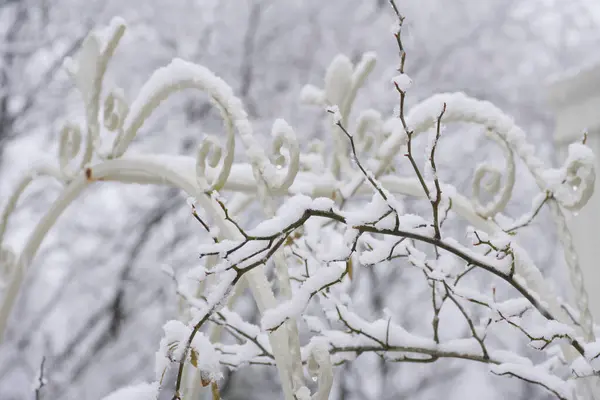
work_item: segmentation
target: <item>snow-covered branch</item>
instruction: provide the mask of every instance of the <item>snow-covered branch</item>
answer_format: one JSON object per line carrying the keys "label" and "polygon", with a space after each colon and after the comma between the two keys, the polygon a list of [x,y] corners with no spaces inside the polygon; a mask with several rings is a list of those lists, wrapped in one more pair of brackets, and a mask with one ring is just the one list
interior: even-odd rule
{"label": "snow-covered branch", "polygon": [[[363,110],[353,124],[350,116],[358,91],[374,68],[375,55],[367,52],[355,66],[346,56],[337,56],[327,70],[323,89],[308,85],[301,94],[304,101],[321,107],[333,137],[331,155],[320,141],[302,154],[294,129],[281,118],[272,123],[270,150],[265,151],[241,102],[231,87],[207,68],[179,59],[155,71],[130,105],[120,89],[109,90],[102,101],[104,74],[126,27],[122,19],[114,19],[107,29],[90,34],[77,58],[66,63],[83,97],[86,109],[85,127],[69,121],[60,133],[58,167],[37,169],[38,174],[54,176],[66,188],[37,226],[19,257],[0,247],[0,268],[11,275],[0,312],[0,333],[4,331],[28,265],[51,226],[66,207],[91,183],[110,179],[140,183],[166,182],[188,192],[192,218],[206,238],[197,247],[200,265],[188,270],[167,271],[182,302],[177,318],[165,323],[155,362],[156,382],[117,391],[105,399],[117,400],[134,394],[141,399],[169,398],[174,400],[191,399],[189,387],[209,387],[217,399],[223,367],[235,369],[251,365],[276,366],[286,400],[327,400],[334,384],[334,367],[370,352],[387,362],[432,363],[444,357],[487,364],[494,375],[514,377],[542,387],[560,399],[575,399],[578,394],[577,377],[599,375],[598,349],[584,291],[578,295],[575,313],[558,299],[519,241],[518,231],[532,223],[544,207],[550,207],[557,222],[575,287],[581,286],[576,259],[562,209],[579,210],[590,198],[595,180],[594,157],[584,143],[572,144],[565,165],[556,169],[544,167],[514,121],[495,106],[457,93],[436,95],[405,111],[406,99],[414,82],[406,72],[408,56],[403,43],[404,16],[391,0],[398,24],[393,31],[399,54],[398,75],[390,79],[400,104],[386,122],[377,110]],[[206,93],[222,116],[224,134],[205,136],[192,160],[162,156],[125,156],[142,126],[166,99],[187,88]],[[418,274],[430,297],[431,310],[424,317],[426,329],[408,328],[390,316],[383,318],[361,316],[352,291],[357,274],[378,268],[409,269]],[[437,157],[444,142],[447,124],[468,123],[482,126],[505,154],[505,170],[485,164],[475,167],[471,202],[446,181]],[[540,194],[533,200],[531,211],[511,222],[500,216],[511,197],[516,177],[515,155],[521,159],[539,186]],[[402,190],[394,186],[396,165],[402,165],[414,175],[412,191],[420,191],[428,211],[422,216],[406,211]],[[545,359],[538,364],[490,339],[500,327],[512,330]],[[235,306],[244,284],[250,289],[260,313],[260,321],[246,322]],[[34,175],[25,177],[8,201],[0,221],[0,246],[3,241],[8,219]],[[471,215],[481,226],[466,229],[467,241],[455,239],[459,225],[452,226],[454,216]],[[414,143],[423,132],[429,132],[425,168],[419,166]],[[258,224],[238,216],[254,199],[265,216]],[[251,195],[229,196],[227,183],[234,179],[254,188]],[[314,180],[323,178],[318,197],[299,177],[301,171]],[[451,312],[462,328],[446,333],[442,315]],[[242,143],[247,163],[234,163],[236,139]],[[472,281],[477,273],[494,282],[494,287],[482,289]],[[100,128],[116,133],[111,144],[103,146]],[[274,278],[271,283],[265,270],[274,266]],[[493,199],[484,204],[482,187]],[[318,384],[305,384],[307,374]],[[371,194],[368,201],[358,195]]]}

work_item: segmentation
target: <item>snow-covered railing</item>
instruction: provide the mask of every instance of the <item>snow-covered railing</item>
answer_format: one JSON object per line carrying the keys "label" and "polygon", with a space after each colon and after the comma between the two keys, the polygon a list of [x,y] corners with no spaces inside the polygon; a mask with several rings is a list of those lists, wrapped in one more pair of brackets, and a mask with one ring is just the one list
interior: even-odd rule
{"label": "snow-covered railing", "polygon": [[[130,105],[118,89],[102,95],[103,76],[126,27],[123,21],[115,18],[107,28],[89,35],[76,59],[66,63],[82,95],[86,112],[86,125],[67,124],[61,133],[58,166],[46,166],[28,173],[8,200],[0,221],[0,245],[10,217],[30,182],[40,176],[51,176],[63,183],[65,188],[35,228],[18,255],[2,247],[0,261],[7,283],[0,311],[0,337],[5,332],[14,302],[29,266],[42,241],[63,211],[92,183],[109,181],[173,185],[189,195],[192,215],[206,231],[207,242],[199,246],[203,263],[182,276],[166,270],[187,306],[180,319],[166,322],[156,361],[156,382],[115,391],[108,399],[125,398],[135,392],[139,398],[156,399],[160,391],[175,399],[195,399],[202,387],[210,386],[217,397],[221,367],[236,368],[253,364],[276,366],[286,399],[328,399],[333,383],[333,367],[366,352],[376,353],[388,361],[432,362],[444,356],[489,364],[491,373],[519,378],[541,386],[561,399],[590,398],[596,390],[585,377],[597,375],[599,350],[578,263],[563,212],[583,208],[593,192],[595,176],[593,155],[584,142],[571,144],[565,165],[556,169],[546,168],[526,141],[525,133],[496,106],[458,93],[437,94],[405,112],[404,102],[413,81],[404,73],[405,54],[401,34],[403,18],[397,13],[399,23],[394,32],[400,54],[399,73],[389,85],[398,92],[400,104],[394,116],[385,119],[377,110],[361,110],[353,125],[350,117],[355,97],[375,64],[375,56],[368,52],[356,66],[345,56],[337,56],[327,70],[323,89],[308,85],[302,92],[302,101],[321,107],[331,122],[333,154],[326,156],[323,142],[314,142],[303,154],[294,131],[283,119],[273,122],[271,153],[257,140],[243,105],[228,85],[204,67],[177,59],[154,73]],[[355,312],[347,292],[360,265],[371,268],[401,258],[421,272],[432,293],[431,331],[427,336],[409,332],[390,317],[371,321]],[[195,89],[208,94],[223,117],[225,134],[205,137],[195,157],[134,154],[127,151],[142,125],[164,99],[184,89]],[[443,126],[457,122],[480,125],[505,153],[505,169],[485,164],[475,170],[471,199],[440,179],[435,161]],[[557,224],[576,299],[575,309],[562,302],[517,241],[518,230],[532,222],[543,206],[549,207]],[[529,213],[513,220],[501,215],[513,192],[516,158],[521,159],[541,190]],[[497,325],[513,326],[536,350],[545,351],[560,345],[561,351],[548,351],[546,361],[538,364],[510,351],[492,346],[485,340]],[[456,307],[469,326],[469,336],[442,341],[439,334],[439,317],[445,305]],[[262,316],[260,326],[248,323],[233,311],[243,280],[251,290]],[[485,293],[469,288],[463,277],[477,269],[498,277],[503,286]],[[445,223],[452,212],[468,220],[470,243],[464,244],[448,236]],[[235,217],[256,200],[264,210],[265,220],[253,228],[242,227]],[[431,216],[406,214],[400,195],[423,197],[431,206]],[[414,138],[427,132],[429,136],[425,166],[420,168],[413,153]],[[302,317],[312,332],[308,343],[301,344],[297,323]],[[398,177],[392,167],[401,158],[416,177]],[[264,270],[272,261],[279,290],[277,298]],[[242,144],[248,162],[234,163],[235,144]],[[239,344],[220,343],[221,333],[228,332]],[[112,143],[103,143],[102,130],[115,132]],[[317,383],[312,393],[305,378],[305,368]],[[311,313],[310,303],[319,302],[319,313]],[[473,306],[480,307],[478,320],[470,312]],[[361,201],[358,195],[370,195],[370,202]],[[277,198],[284,198],[283,205],[276,207]]]}

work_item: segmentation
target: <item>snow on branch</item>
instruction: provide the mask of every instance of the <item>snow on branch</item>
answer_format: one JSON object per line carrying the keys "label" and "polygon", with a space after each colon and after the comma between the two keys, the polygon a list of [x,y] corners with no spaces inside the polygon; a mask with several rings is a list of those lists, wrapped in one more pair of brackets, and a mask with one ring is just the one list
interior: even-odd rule
{"label": "snow on branch", "polygon": [[[322,142],[313,143],[309,152],[302,154],[293,128],[280,118],[272,124],[270,151],[258,142],[243,105],[227,83],[205,67],[177,59],[153,74],[130,105],[121,90],[108,91],[103,103],[102,127],[117,134],[108,152],[100,148],[100,104],[103,75],[126,26],[118,18],[104,31],[90,35],[77,59],[68,63],[86,105],[86,126],[67,123],[60,135],[58,169],[39,169],[40,173],[57,177],[68,187],[44,220],[49,226],[98,171],[126,170],[129,180],[167,177],[191,195],[190,212],[207,239],[197,247],[202,265],[183,272],[166,271],[184,305],[179,318],[167,322],[156,355],[156,382],[123,388],[104,398],[114,400],[124,398],[154,399],[159,395],[178,400],[191,398],[188,387],[210,387],[216,399],[223,368],[238,369],[252,364],[277,367],[286,400],[303,399],[326,400],[333,385],[334,367],[370,352],[389,362],[431,363],[444,358],[487,364],[493,374],[517,378],[542,388],[561,399],[575,399],[581,390],[577,377],[600,375],[600,347],[593,336],[593,326],[584,290],[579,287],[576,312],[561,304],[519,241],[518,231],[532,222],[543,207],[550,207],[557,223],[575,286],[582,286],[572,242],[561,209],[578,210],[589,200],[595,183],[594,156],[584,143],[571,144],[565,165],[555,169],[545,167],[527,142],[525,132],[495,105],[457,93],[437,94],[405,111],[406,97],[413,80],[406,73],[407,54],[402,41],[404,18],[394,2],[390,1],[397,20],[393,33],[398,49],[398,75],[391,79],[400,105],[386,122],[377,110],[361,110],[354,122],[350,117],[356,95],[375,66],[375,54],[366,52],[356,66],[345,56],[336,56],[326,72],[323,89],[307,85],[301,95],[303,101],[320,107],[331,128],[333,151],[328,155]],[[179,173],[172,158],[123,158],[145,121],[166,98],[188,87],[207,93],[224,118],[224,135],[206,136],[198,149],[190,174]],[[420,285],[429,293],[428,332],[407,329],[390,314],[384,318],[362,316],[351,295],[363,270],[406,267],[422,277],[411,284]],[[436,157],[446,138],[445,125],[458,122],[478,124],[503,150],[506,162],[504,170],[484,164],[475,169],[471,202],[444,181]],[[1,307],[0,326],[3,330],[24,275],[20,265],[32,258],[49,227],[44,225],[32,237],[20,258],[0,247],[0,267],[15,274]],[[500,214],[511,197],[516,177],[515,156],[519,157],[536,180],[541,193],[533,200],[531,211],[511,222]],[[394,159],[413,174],[412,184],[425,200],[428,211],[421,216],[405,212],[402,185],[396,185]],[[490,339],[500,327],[511,330],[546,360],[538,364]],[[243,285],[248,285],[261,310],[260,323],[245,321],[235,308]],[[252,171],[252,193],[228,199],[224,188],[236,170]],[[0,241],[19,197],[34,177],[28,176],[17,188],[0,219]],[[442,315],[450,309],[465,327],[452,337],[440,334]],[[456,240],[457,226],[450,227],[453,215],[473,217],[487,229],[469,228]],[[248,228],[240,214],[255,199],[267,217]],[[424,170],[413,153],[416,136],[430,131]],[[246,165],[234,164],[236,134],[245,148]],[[263,269],[275,263],[277,298]],[[472,283],[484,273],[495,285],[484,290]],[[305,381],[305,371],[318,382],[312,393]],[[492,194],[492,200],[484,204],[482,188]],[[308,179],[324,181],[302,190]],[[300,336],[300,321],[304,321],[309,332]],[[561,354],[550,353],[558,347]]]}

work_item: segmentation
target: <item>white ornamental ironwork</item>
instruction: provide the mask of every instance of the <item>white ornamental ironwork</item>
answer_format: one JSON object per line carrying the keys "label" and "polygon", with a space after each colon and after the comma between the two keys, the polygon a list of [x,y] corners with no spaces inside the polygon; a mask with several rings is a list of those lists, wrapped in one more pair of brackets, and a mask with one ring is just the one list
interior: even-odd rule
{"label": "white ornamental ironwork", "polygon": [[[391,361],[431,361],[440,357],[453,357],[489,363],[492,372],[536,383],[560,398],[590,397],[595,390],[583,376],[596,376],[595,360],[598,354],[588,302],[564,210],[580,210],[592,195],[595,177],[593,156],[584,143],[572,143],[566,163],[558,169],[546,169],[513,120],[493,105],[458,93],[436,94],[404,112],[404,99],[412,81],[404,72],[405,55],[401,39],[401,15],[395,35],[400,51],[400,74],[392,80],[391,88],[397,90],[401,103],[398,114],[386,120],[375,110],[362,110],[352,125],[351,109],[358,92],[375,65],[375,55],[367,52],[356,66],[343,56],[336,57],[328,68],[323,89],[305,86],[301,100],[323,108],[331,122],[333,154],[327,157],[322,141],[312,143],[308,152],[302,153],[294,130],[283,120],[274,121],[270,153],[256,139],[242,103],[224,81],[202,66],[177,59],[154,73],[130,105],[118,89],[103,95],[102,84],[107,66],[126,28],[123,21],[115,18],[104,31],[89,34],[77,58],[66,64],[83,98],[86,112],[85,125],[67,124],[61,131],[58,164],[37,168],[24,176],[7,202],[0,221],[0,246],[11,214],[34,178],[48,175],[63,183],[64,189],[36,226],[18,255],[1,246],[0,260],[7,282],[0,310],[0,341],[28,268],[44,238],[64,210],[92,183],[103,181],[177,186],[191,197],[192,212],[199,221],[211,220],[215,243],[200,246],[207,263],[191,272],[199,284],[200,297],[181,286],[178,293],[189,303],[192,319],[167,322],[157,357],[157,382],[136,387],[153,399],[162,388],[173,387],[173,398],[197,398],[199,387],[216,384],[222,364],[232,367],[255,363],[276,365],[286,399],[327,399],[333,384],[333,365],[370,350]],[[414,267],[422,269],[433,290],[433,338],[413,336],[390,319],[370,322],[354,313],[342,294],[354,263],[372,265],[405,256]],[[187,88],[208,94],[224,120],[224,135],[205,137],[195,157],[128,153],[128,148],[144,123],[163,100]],[[505,154],[504,170],[484,163],[475,169],[472,199],[464,196],[438,178],[434,155],[443,124],[468,123],[483,127]],[[524,250],[516,242],[514,233],[532,220],[542,206],[549,206],[557,226],[576,299],[575,312],[569,313]],[[537,349],[559,341],[563,353],[538,366],[518,355],[490,348],[485,342],[485,329],[498,322],[509,323],[522,331]],[[441,344],[435,319],[445,301],[476,303],[486,308],[490,319],[482,326],[462,311],[472,330],[472,337]],[[509,224],[496,218],[510,200],[515,180],[515,159],[520,159],[533,176],[541,192],[530,212]],[[520,297],[502,301],[489,294],[472,292],[459,286],[460,277],[477,267],[496,275],[518,291]],[[313,326],[315,333],[309,344],[301,346],[296,322],[312,298],[318,298],[330,319],[341,322],[341,330]],[[249,286],[263,318],[260,327],[247,323],[231,310],[243,281]],[[442,224],[450,211],[470,222],[474,248],[442,235]],[[397,195],[423,197],[432,204],[432,220],[403,213]],[[256,200],[262,206],[267,221],[246,231],[233,218]],[[413,138],[428,131],[431,138],[426,169],[422,174],[410,152]],[[407,155],[416,178],[399,177],[394,173],[393,160]],[[217,343],[224,327],[238,332],[245,349]],[[346,208],[355,194],[374,196],[358,213]],[[333,255],[318,234],[339,235],[341,252]],[[277,299],[264,270],[267,260],[273,260],[279,292]],[[541,319],[534,333],[520,317],[531,312]],[[305,382],[304,367],[319,383],[312,395]],[[234,163],[234,146],[242,145],[248,162]],[[443,262],[448,254],[458,257],[462,265],[448,269]],[[425,253],[414,246],[415,241],[431,244],[435,254]],[[164,382],[168,368],[178,370],[172,387]],[[111,144],[101,137],[102,128],[115,133]],[[208,337],[201,330],[206,321],[216,323]],[[305,275],[296,273],[298,256],[304,259]],[[283,207],[276,208],[274,199],[285,198]],[[318,216],[320,223],[307,224]],[[230,193],[227,201],[219,193]]]}

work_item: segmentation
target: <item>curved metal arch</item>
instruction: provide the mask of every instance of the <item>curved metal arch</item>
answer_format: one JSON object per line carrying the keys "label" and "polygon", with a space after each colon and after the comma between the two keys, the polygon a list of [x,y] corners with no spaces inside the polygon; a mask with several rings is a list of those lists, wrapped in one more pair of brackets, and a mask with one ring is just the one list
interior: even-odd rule
{"label": "curved metal arch", "polygon": [[[123,181],[123,177],[130,182],[140,177],[142,182],[150,176],[160,179],[163,184],[168,183],[185,191],[188,195],[193,196],[203,209],[213,215],[222,235],[227,238],[234,239],[240,239],[241,235],[232,225],[220,217],[221,213],[219,207],[212,198],[203,194],[197,187],[195,181],[174,170],[149,161],[118,159],[105,161],[93,167],[89,167],[82,173],[73,179],[36,226],[34,230],[29,237],[14,266],[13,274],[0,308],[0,343],[3,339],[12,307],[17,296],[25,275],[27,268],[40,246],[44,238],[60,216],[73,201],[89,186],[95,182],[102,181]],[[258,267],[248,273],[247,278],[261,312],[276,305],[276,300],[274,296],[262,267]],[[269,334],[277,364],[282,365],[278,368],[284,388],[289,385],[287,391],[292,394],[286,367],[288,363],[285,348],[279,345],[288,341],[287,331],[280,329]]]}

